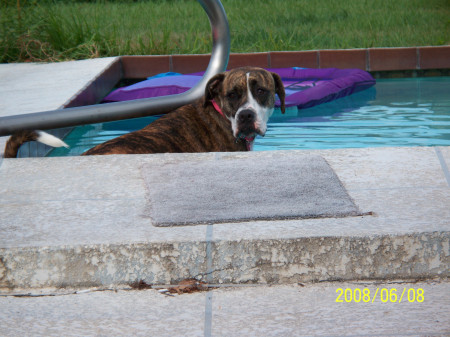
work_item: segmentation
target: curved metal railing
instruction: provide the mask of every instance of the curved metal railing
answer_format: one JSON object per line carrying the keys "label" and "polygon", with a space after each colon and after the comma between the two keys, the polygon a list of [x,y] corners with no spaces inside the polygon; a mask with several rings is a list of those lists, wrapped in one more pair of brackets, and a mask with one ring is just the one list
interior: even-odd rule
{"label": "curved metal railing", "polygon": [[230,50],[230,42],[228,21],[223,6],[219,0],[197,0],[207,14],[211,24],[213,44],[210,61],[203,77],[197,85],[185,93],[161,97],[135,100],[131,101],[95,105],[40,112],[4,117],[0,117],[0,136],[9,135],[18,130],[29,129],[52,129],[72,126],[148,116],[166,113],[181,106],[192,102],[200,98],[204,93],[204,89],[209,79],[216,74],[225,70],[228,62]]}

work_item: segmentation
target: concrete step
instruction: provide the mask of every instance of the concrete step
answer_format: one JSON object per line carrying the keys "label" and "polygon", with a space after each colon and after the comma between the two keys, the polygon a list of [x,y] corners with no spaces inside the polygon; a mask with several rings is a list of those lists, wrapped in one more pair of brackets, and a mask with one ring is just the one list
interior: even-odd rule
{"label": "concrete step", "polygon": [[415,283],[395,282],[381,283],[369,282],[329,283],[271,286],[226,286],[204,292],[167,296],[155,289],[143,290],[104,290],[86,289],[80,292],[40,291],[41,297],[20,296],[0,296],[0,322],[1,336],[229,336],[450,336],[450,283],[441,280]]}
{"label": "concrete step", "polygon": [[[297,160],[299,156],[314,154],[326,160],[364,216],[356,216],[282,220],[259,220],[209,225],[164,227],[153,226],[147,183],[143,178],[143,167],[190,162],[212,162],[219,166],[224,161],[242,158],[269,158],[275,154],[269,152],[180,154],[24,159],[3,159],[0,169],[0,288],[80,287],[130,284],[142,280],[149,284],[174,284],[183,279],[194,278],[217,284],[241,284],[245,283],[278,284],[315,281],[375,279],[423,279],[449,276],[450,176],[448,169],[450,161],[450,147],[432,148],[388,148],[317,151],[282,151],[276,153]],[[210,174],[215,174],[213,164]]]}

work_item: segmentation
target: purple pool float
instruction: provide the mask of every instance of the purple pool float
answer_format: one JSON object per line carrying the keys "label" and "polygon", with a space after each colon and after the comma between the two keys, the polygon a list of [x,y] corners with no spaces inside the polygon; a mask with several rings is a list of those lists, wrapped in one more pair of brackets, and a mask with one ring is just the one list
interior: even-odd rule
{"label": "purple pool float", "polygon": [[[375,80],[368,72],[358,69],[346,69],[328,68],[324,69],[296,68],[269,68],[268,70],[279,74],[282,79],[286,92],[285,103],[287,107],[297,106],[300,109],[308,108],[346,96],[367,89],[375,84]],[[106,96],[103,102],[113,102],[163,96],[182,93],[193,87],[202,78],[203,72],[185,75],[174,73],[168,73],[160,74],[138,83],[125,87],[117,89]],[[279,101],[277,101],[275,106],[279,106]]]}

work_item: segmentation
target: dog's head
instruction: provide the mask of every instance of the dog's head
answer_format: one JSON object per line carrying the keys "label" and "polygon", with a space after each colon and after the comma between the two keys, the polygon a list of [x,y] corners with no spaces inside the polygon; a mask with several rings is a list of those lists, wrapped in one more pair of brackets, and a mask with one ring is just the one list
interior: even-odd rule
{"label": "dog's head", "polygon": [[281,110],[284,114],[285,106],[285,92],[281,79],[278,74],[270,72],[260,68],[249,67],[235,69],[224,73],[218,74],[211,78],[207,84],[205,91],[205,105],[209,105],[212,100],[219,106],[226,118],[230,120],[234,137],[239,138],[249,138],[253,137],[257,134],[264,136],[267,129],[267,121],[274,111],[275,95],[277,93],[281,103]]}

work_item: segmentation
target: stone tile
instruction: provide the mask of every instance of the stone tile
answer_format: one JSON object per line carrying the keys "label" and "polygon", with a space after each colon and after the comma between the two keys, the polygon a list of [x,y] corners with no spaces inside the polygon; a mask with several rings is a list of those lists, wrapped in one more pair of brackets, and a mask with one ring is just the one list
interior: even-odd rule
{"label": "stone tile", "polygon": [[446,69],[450,68],[450,46],[438,46],[434,47],[419,47],[419,51],[420,55],[419,59],[420,61],[420,69]]}
{"label": "stone tile", "polygon": [[99,157],[72,157],[21,159],[15,159],[5,160],[0,168],[0,205],[4,203],[32,203],[46,201],[95,200],[143,199],[146,193],[142,181],[139,168],[131,161],[120,162],[120,158],[111,158],[112,161]]}
{"label": "stone tile", "polygon": [[418,65],[417,58],[417,48],[374,48],[368,50],[369,54],[369,71],[380,71],[403,70],[412,70],[416,69]]}
{"label": "stone tile", "polygon": [[355,190],[349,191],[351,196],[362,212],[374,212],[376,217],[382,217],[387,220],[391,221],[393,227],[395,222],[402,220],[409,220],[411,223],[422,224],[421,231],[429,231],[431,227],[435,230],[450,231],[450,223],[445,219],[450,219],[450,189],[446,187],[437,188],[432,186],[431,188],[379,189]]}
{"label": "stone tile", "polygon": [[205,293],[189,294],[185,296],[170,297],[160,294],[154,290],[141,291],[96,292],[74,295],[31,298],[0,297],[0,304],[2,311],[0,322],[3,336],[132,336],[203,336],[205,309]]}
{"label": "stone tile", "polygon": [[323,50],[319,52],[320,56],[320,68],[356,68],[364,70],[368,69],[367,68],[366,63],[367,53],[367,49],[351,49],[347,50]]}
{"label": "stone tile", "polygon": [[[401,336],[446,335],[449,331],[449,287],[447,283],[432,285],[425,283],[412,284],[332,283],[320,285],[227,289],[213,293],[213,336],[241,336],[245,335],[262,336],[333,336],[392,335]],[[336,303],[337,288],[348,289],[369,289],[373,297],[377,288],[390,290],[396,288],[399,299],[403,289],[424,290],[425,298],[423,302],[408,303],[404,298],[401,303],[383,303],[380,299],[370,302]]]}
{"label": "stone tile", "polygon": [[70,99],[90,81],[93,79],[112,63],[118,59],[112,56],[111,58],[105,58],[86,60],[51,63],[32,63],[0,64],[0,115],[4,116],[51,110],[59,108]]}
{"label": "stone tile", "polygon": [[437,156],[434,149],[430,147],[406,147],[404,148],[373,148],[344,150],[322,151],[320,152],[336,172],[343,183],[348,189],[393,188],[422,187],[426,188],[433,187],[442,187],[447,185]]}
{"label": "stone tile", "polygon": [[130,79],[143,79],[157,74],[171,71],[170,66],[170,56],[166,55],[159,56],[155,56],[125,56],[121,57],[122,66],[123,70],[123,78]]}
{"label": "stone tile", "polygon": [[183,241],[192,242],[203,241],[205,237],[206,226],[198,226],[175,228],[158,228],[153,226],[150,218],[143,215],[147,206],[147,199],[134,199],[100,200],[89,199],[81,200],[32,202],[28,203],[12,203],[0,205],[0,248],[40,246],[49,246],[93,244],[147,242],[176,242]]}
{"label": "stone tile", "polygon": [[211,55],[207,54],[208,55],[172,55],[172,71],[181,73],[185,74],[198,72],[206,70],[210,60]]}
{"label": "stone tile", "polygon": [[273,68],[299,67],[306,68],[319,68],[318,59],[318,51],[289,52],[287,51],[285,52],[270,52],[270,67]]}
{"label": "stone tile", "polygon": [[231,69],[246,66],[250,66],[266,68],[268,67],[268,53],[246,53],[240,54],[236,53],[234,54],[230,54],[229,61],[227,68],[228,70]]}

